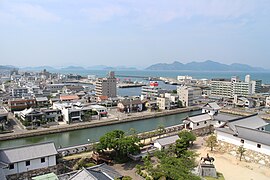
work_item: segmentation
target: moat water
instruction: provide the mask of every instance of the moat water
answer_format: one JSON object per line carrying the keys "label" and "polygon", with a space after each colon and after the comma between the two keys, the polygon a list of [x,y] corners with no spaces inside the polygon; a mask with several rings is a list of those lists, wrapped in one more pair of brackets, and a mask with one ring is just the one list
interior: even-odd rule
{"label": "moat water", "polygon": [[161,125],[167,127],[176,125],[181,124],[183,119],[188,116],[202,113],[199,111],[191,111],[193,112],[188,112],[172,115],[155,118],[147,119],[136,121],[104,126],[96,127],[85,129],[71,131],[46,135],[16,139],[12,140],[2,141],[0,143],[0,148],[14,147],[17,146],[38,143],[51,141],[55,143],[56,147],[65,147],[83,144],[90,142],[96,142],[103,135],[107,132],[117,129],[127,132],[133,127],[136,131],[138,133],[150,131],[155,129]]}

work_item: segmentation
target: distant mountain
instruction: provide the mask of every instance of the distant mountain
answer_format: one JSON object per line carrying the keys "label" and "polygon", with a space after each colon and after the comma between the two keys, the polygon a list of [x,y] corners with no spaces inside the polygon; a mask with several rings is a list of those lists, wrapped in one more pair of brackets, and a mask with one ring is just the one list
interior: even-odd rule
{"label": "distant mountain", "polygon": [[89,70],[103,70],[109,66],[101,65],[95,65],[97,66],[92,66],[86,68]]}
{"label": "distant mountain", "polygon": [[48,71],[55,70],[56,70],[56,69],[50,66],[39,66],[35,67],[21,67],[20,70],[24,70],[35,71],[41,71],[45,69]]}
{"label": "distant mountain", "polygon": [[0,70],[10,70],[16,68],[15,66],[9,65],[0,65]]}
{"label": "distant mountain", "polygon": [[152,65],[146,68],[146,70],[181,70],[206,71],[266,71],[266,69],[261,68],[257,67],[253,67],[245,64],[234,63],[230,65],[228,65],[224,64],[209,60],[202,62],[192,62],[184,64],[176,61],[170,64],[164,63],[160,63]]}
{"label": "distant mountain", "polygon": [[88,70],[137,70],[137,68],[133,67],[119,66],[112,67],[110,66],[101,65],[97,65],[95,66],[87,67]]}
{"label": "distant mountain", "polygon": [[76,71],[87,70],[83,67],[79,66],[70,66],[66,67],[60,69],[62,70],[67,71]]}

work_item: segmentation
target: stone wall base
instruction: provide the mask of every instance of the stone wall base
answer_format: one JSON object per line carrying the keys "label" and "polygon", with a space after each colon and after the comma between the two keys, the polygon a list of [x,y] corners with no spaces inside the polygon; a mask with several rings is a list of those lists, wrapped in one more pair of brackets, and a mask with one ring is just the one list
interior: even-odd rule
{"label": "stone wall base", "polygon": [[[256,163],[270,167],[270,156],[265,154],[260,153],[252,150],[246,149],[246,151],[243,156],[241,161],[252,162]],[[237,154],[237,149],[238,151],[239,146],[222,141],[219,141],[219,145],[218,147],[219,151],[228,153],[234,156],[239,159],[239,154]]]}

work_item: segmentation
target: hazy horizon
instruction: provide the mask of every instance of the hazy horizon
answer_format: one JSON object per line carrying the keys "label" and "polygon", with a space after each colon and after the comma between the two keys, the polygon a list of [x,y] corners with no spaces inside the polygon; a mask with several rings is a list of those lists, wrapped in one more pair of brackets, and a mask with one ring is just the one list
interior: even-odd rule
{"label": "hazy horizon", "polygon": [[171,63],[175,61],[186,63],[193,61],[201,62],[207,60],[211,60],[225,64],[239,63],[270,69],[270,53],[268,49],[270,45],[270,1],[264,0],[192,0],[188,1],[182,0],[167,1],[163,0],[148,1],[134,0],[109,0],[99,1],[95,0],[61,1],[15,0],[11,1],[5,0],[0,0],[0,61],[2,65],[12,65],[21,67],[34,66],[51,66],[55,67],[74,66],[88,67],[97,65],[138,67],[143,68],[156,63]]}

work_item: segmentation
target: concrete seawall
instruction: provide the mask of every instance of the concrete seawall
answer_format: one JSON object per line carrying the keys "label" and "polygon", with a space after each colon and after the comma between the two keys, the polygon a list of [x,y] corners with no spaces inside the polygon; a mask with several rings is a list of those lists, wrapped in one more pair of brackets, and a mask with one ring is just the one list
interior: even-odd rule
{"label": "concrete seawall", "polygon": [[51,127],[47,129],[44,129],[30,130],[26,132],[19,133],[15,133],[1,134],[0,136],[0,140],[2,141],[6,140],[22,138],[35,136],[51,134],[63,132],[72,131],[81,129],[85,129],[94,127],[110,125],[114,124],[127,123],[125,122],[135,121],[152,118],[165,116],[182,113],[191,111],[195,111],[201,109],[198,107],[190,107],[186,108],[183,108],[158,112],[147,115],[140,116],[140,114],[139,113],[133,114],[132,115],[122,119],[115,119],[101,120],[97,122],[84,122],[75,124],[67,125],[63,125],[55,127]]}

